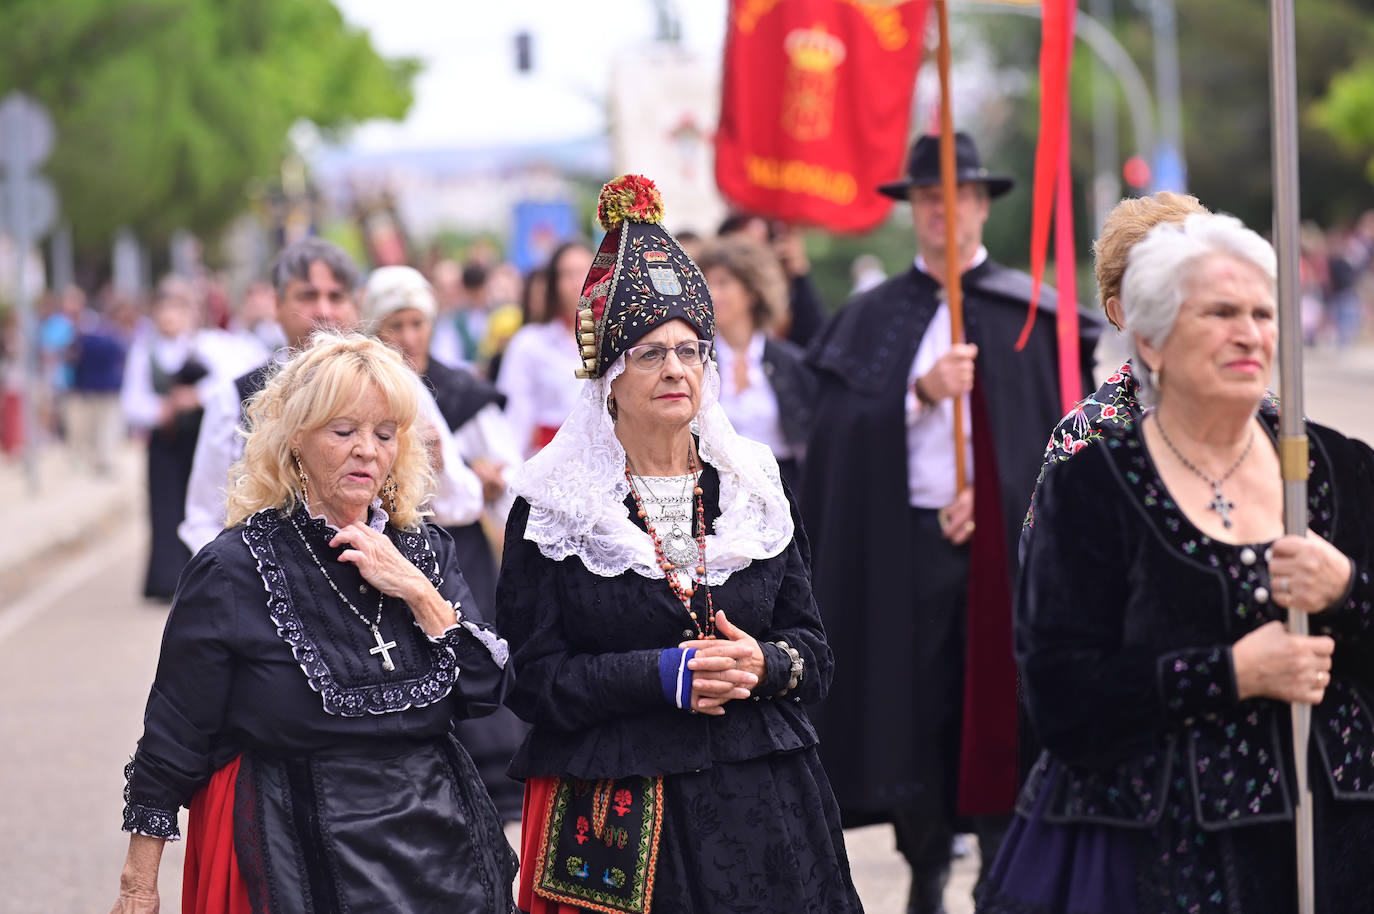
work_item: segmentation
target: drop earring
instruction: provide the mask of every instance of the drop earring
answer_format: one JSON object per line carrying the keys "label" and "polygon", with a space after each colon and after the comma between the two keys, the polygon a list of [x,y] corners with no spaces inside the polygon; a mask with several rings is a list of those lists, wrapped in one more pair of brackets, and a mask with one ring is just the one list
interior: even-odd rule
{"label": "drop earring", "polygon": [[388,475],[382,491],[385,498],[388,512],[394,515],[397,511],[397,501],[398,487],[393,477]]}
{"label": "drop earring", "polygon": [[292,449],[291,455],[299,478],[301,499],[304,506],[309,510],[308,501],[308,476],[301,463],[298,450]]}

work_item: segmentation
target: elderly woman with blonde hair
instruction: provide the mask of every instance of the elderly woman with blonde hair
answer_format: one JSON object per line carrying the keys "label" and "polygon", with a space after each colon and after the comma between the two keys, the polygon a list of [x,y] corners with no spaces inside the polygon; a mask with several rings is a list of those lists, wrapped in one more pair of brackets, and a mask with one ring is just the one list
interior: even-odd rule
{"label": "elderly woman with blonde hair", "polygon": [[196,555],[182,577],[169,617],[137,751],[128,768],[124,829],[132,833],[115,912],[157,911],[157,867],[165,841],[178,839],[177,807],[190,805],[183,912],[299,912],[328,910],[509,911],[514,860],[494,809],[463,747],[451,736],[454,721],[490,712],[500,703],[509,681],[506,644],[486,625],[464,617],[470,597],[447,534],[424,521],[433,476],[417,427],[417,389],[399,354],[357,334],[318,333],[253,399],[244,456],[234,469],[228,503],[229,527]]}

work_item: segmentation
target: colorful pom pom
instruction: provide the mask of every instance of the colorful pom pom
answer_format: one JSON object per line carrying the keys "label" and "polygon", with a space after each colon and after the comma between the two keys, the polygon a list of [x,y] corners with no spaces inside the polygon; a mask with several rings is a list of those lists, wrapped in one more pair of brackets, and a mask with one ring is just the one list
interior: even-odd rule
{"label": "colorful pom pom", "polygon": [[625,221],[645,223],[660,223],[664,215],[661,195],[652,181],[645,176],[629,174],[619,177],[603,186],[598,200],[598,221],[608,233]]}

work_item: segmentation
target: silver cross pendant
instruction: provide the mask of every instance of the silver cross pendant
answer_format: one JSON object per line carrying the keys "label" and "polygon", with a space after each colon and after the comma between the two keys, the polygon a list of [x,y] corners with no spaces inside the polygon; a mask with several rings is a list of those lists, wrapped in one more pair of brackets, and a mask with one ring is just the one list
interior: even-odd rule
{"label": "silver cross pendant", "polygon": [[394,670],[395,666],[389,654],[389,650],[397,647],[396,641],[384,641],[377,627],[372,626],[371,630],[376,640],[377,646],[369,650],[370,655],[381,654],[383,670],[389,672]]}

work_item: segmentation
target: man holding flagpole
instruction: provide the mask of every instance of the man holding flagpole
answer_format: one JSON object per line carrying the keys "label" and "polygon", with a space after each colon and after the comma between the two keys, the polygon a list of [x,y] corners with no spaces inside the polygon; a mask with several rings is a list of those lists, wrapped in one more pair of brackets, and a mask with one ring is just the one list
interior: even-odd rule
{"label": "man holding flagpole", "polygon": [[[952,242],[947,240],[937,137],[920,137],[912,147],[906,177],[878,188],[885,195],[910,202],[918,253],[912,268],[850,301],[818,334],[808,355],[822,382],[802,501],[813,544],[816,594],[836,656],[837,675],[830,698],[817,715],[822,753],[848,826],[890,821],[913,872],[909,912],[940,912],[955,825],[970,820],[989,861],[1012,809],[1017,785],[1017,710],[1009,609],[1019,526],[1038,471],[1045,435],[1062,413],[1053,296],[1042,293],[1028,345],[1014,349],[1031,300],[1031,278],[993,262],[981,242],[992,200],[1012,189],[1012,178],[988,173],[970,136],[956,135],[956,216]],[[944,292],[950,243],[962,268],[965,338],[954,341]],[[1079,350],[1089,362],[1101,325],[1084,319]],[[955,398],[962,398],[970,434],[956,445],[953,418]],[[967,487],[956,490],[956,448],[966,448]]]}

